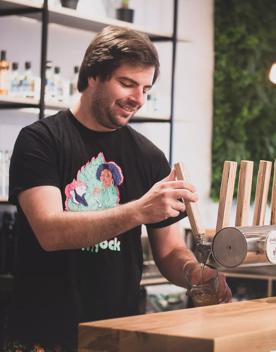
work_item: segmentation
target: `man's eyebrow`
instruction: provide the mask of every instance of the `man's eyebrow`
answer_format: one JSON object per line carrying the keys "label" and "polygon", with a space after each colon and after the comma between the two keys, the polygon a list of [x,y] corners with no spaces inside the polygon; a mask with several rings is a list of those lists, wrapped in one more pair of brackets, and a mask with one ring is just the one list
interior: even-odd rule
{"label": "man's eyebrow", "polygon": [[[121,76],[117,78],[120,80],[124,80],[129,82],[137,86],[139,85],[139,83],[133,79],[130,78],[126,76]],[[153,86],[151,85],[146,85],[145,88],[150,88]]]}

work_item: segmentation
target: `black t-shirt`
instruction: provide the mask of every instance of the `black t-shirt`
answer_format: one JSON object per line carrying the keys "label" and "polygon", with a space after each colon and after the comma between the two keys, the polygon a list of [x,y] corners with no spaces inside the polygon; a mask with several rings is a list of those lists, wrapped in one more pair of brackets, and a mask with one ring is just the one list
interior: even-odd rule
{"label": "black t-shirt", "polygon": [[[18,236],[18,248],[15,295],[10,318],[10,331],[16,338],[27,341],[37,341],[43,343],[65,342],[70,344],[75,342],[78,322],[130,315],[138,313],[138,297],[142,268],[141,225],[108,241],[104,241],[92,247],[73,250],[46,252],[40,246],[27,220],[18,203],[18,195],[21,191],[35,186],[48,185],[59,187],[65,211],[99,211],[137,199],[147,192],[155,183],[169,174],[170,168],[164,154],[146,138],[128,126],[124,127],[113,132],[96,132],[86,128],[68,110],[34,123],[22,129],[15,144],[10,167],[10,202],[17,205],[18,209],[16,229]],[[146,225],[154,227],[163,227],[178,221],[180,217],[169,219],[161,223]]]}

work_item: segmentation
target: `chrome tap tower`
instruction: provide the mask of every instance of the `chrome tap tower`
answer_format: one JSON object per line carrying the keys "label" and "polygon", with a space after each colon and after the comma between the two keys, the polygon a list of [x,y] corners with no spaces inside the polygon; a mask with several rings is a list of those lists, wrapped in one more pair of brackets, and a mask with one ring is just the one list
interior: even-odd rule
{"label": "chrome tap tower", "polygon": [[[265,216],[270,179],[272,164],[270,161],[260,161],[258,175],[256,191],[255,206],[252,226],[248,225],[248,220],[253,170],[253,161],[241,161],[238,188],[237,205],[235,226],[229,226],[236,174],[237,162],[225,161],[222,178],[217,222],[216,229],[213,236],[207,236],[199,221],[199,215],[196,203],[185,202],[187,212],[191,227],[195,240],[195,255],[199,261],[219,269],[229,269],[242,266],[254,266],[276,264],[276,160],[274,163],[274,172],[272,190],[270,225],[264,225]],[[177,178],[188,181],[188,177],[181,163],[177,163],[175,166]]]}

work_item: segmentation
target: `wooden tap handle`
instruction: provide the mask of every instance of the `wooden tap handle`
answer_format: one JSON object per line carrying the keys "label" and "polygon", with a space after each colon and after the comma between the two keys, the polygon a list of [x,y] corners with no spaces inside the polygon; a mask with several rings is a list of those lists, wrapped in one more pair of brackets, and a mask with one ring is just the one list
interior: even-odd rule
{"label": "wooden tap handle", "polygon": [[249,225],[248,219],[249,215],[250,203],[252,184],[253,170],[254,162],[252,161],[242,160],[240,164],[240,168],[238,188],[237,201],[236,217],[235,224],[237,226],[244,226]]}
{"label": "wooden tap handle", "polygon": [[272,188],[271,205],[271,216],[270,223],[271,225],[275,225],[276,223],[276,159],[274,162],[274,167],[273,184]]}
{"label": "wooden tap handle", "polygon": [[229,161],[225,161],[224,164],[220,190],[220,195],[217,221],[216,232],[229,225],[230,216],[232,204],[234,190],[235,180],[236,176],[237,162]]}
{"label": "wooden tap handle", "polygon": [[[186,201],[188,200],[183,199],[184,202],[186,207],[186,210],[191,227],[192,233],[195,235],[204,234],[204,231],[205,232],[200,223],[199,210],[198,212],[197,204],[192,202]],[[187,182],[191,182],[189,180],[189,175],[188,177],[187,171],[185,171],[182,163],[178,162],[174,166],[176,172],[176,176],[178,180],[183,180]]]}
{"label": "wooden tap handle", "polygon": [[257,226],[261,226],[264,225],[266,207],[268,194],[272,163],[269,161],[260,160],[256,187],[255,206],[253,220],[253,225]]}

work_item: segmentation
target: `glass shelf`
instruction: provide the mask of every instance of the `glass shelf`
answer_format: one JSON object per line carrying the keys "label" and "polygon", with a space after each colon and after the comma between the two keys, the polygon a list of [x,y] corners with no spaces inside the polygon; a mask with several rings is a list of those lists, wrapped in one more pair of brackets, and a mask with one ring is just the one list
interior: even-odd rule
{"label": "glass shelf", "polygon": [[26,108],[30,107],[31,108],[39,108],[39,101],[38,99],[30,98],[16,98],[8,96],[0,96],[0,105],[1,109],[3,109],[8,108],[6,109],[13,108]]}
{"label": "glass shelf", "polygon": [[[173,41],[173,34],[156,31],[149,29],[127,22],[111,18],[105,17],[94,16],[79,14],[77,10],[62,7],[52,6],[48,6],[49,14],[49,23],[53,23],[72,28],[84,30],[92,32],[98,32],[106,26],[111,25],[130,28],[149,35],[153,41]],[[0,0],[0,11],[6,10],[34,9],[43,9],[43,0],[38,0],[34,1],[28,0],[24,0],[20,1],[16,0]],[[34,18],[39,18],[34,13],[25,13],[24,16]],[[178,38],[179,41],[188,42],[183,38]]]}
{"label": "glass shelf", "polygon": [[[18,109],[24,108],[25,112],[34,113],[38,113],[37,109],[39,109],[39,100],[32,98],[15,98],[7,96],[0,96],[0,108],[5,109],[13,108]],[[170,116],[160,113],[140,113],[142,114],[137,113],[137,115],[130,121],[135,122],[170,122]],[[72,104],[67,104],[54,100],[50,101],[45,101],[45,109],[53,110],[48,112],[44,115],[49,115],[49,113],[54,113],[54,111],[67,109]]]}

